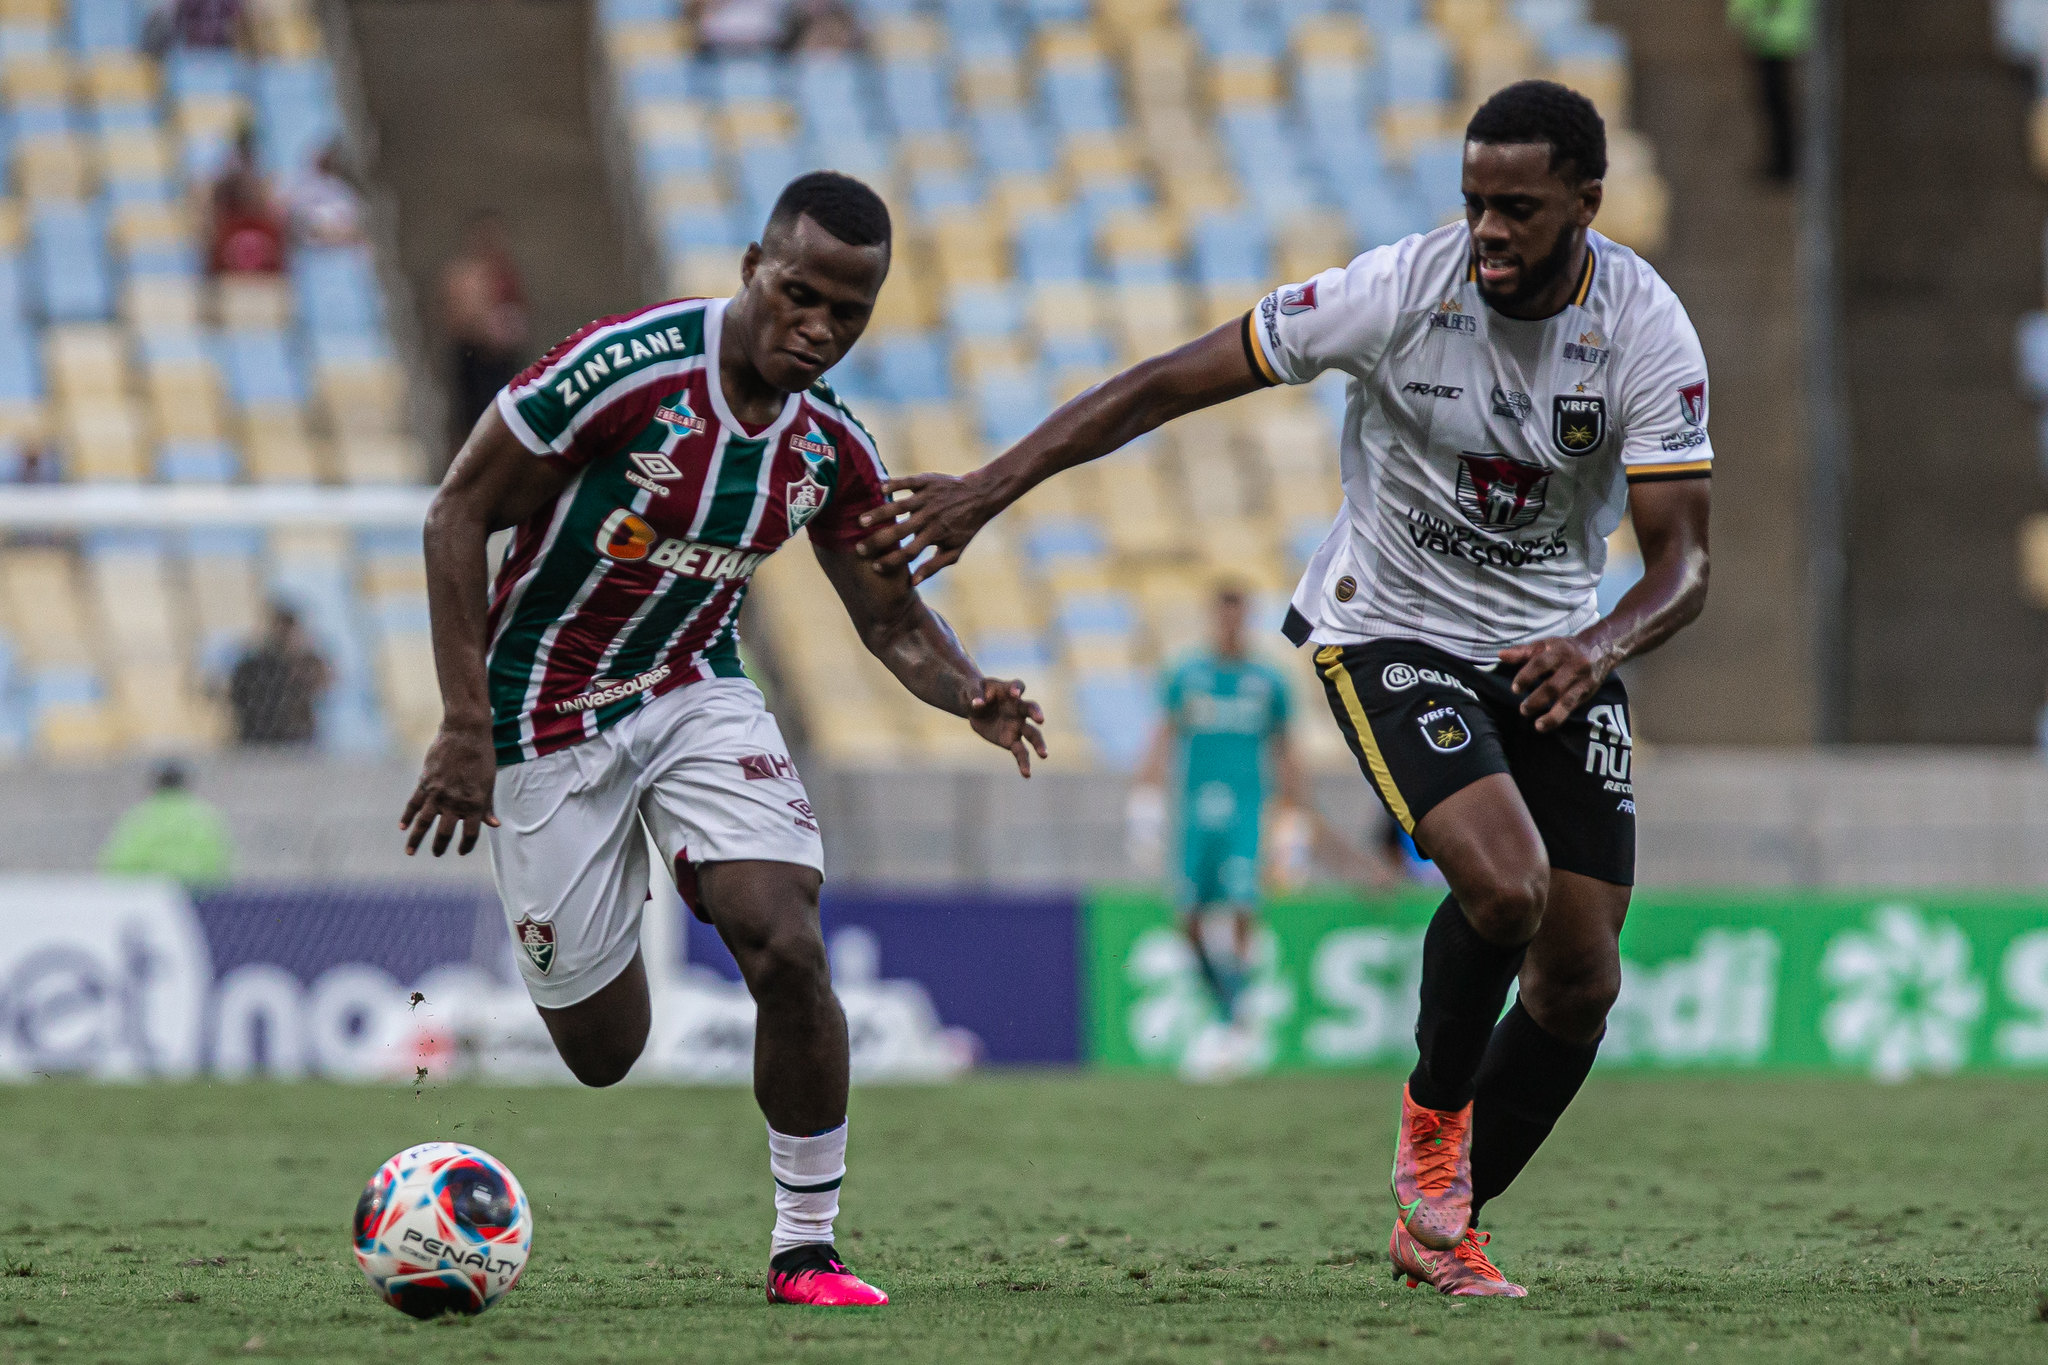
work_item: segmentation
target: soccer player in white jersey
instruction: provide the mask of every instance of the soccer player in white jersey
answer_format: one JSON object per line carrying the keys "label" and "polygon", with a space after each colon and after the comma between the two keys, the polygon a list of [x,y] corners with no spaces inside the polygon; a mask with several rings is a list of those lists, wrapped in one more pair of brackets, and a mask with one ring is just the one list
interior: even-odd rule
{"label": "soccer player in white jersey", "polygon": [[[862,550],[884,573],[933,548],[920,576],[951,563],[980,526],[1045,477],[1111,451],[1171,418],[1278,383],[1303,383],[1332,368],[1349,379],[1342,439],[1343,508],[1297,589],[1285,626],[1295,643],[1311,642],[1334,714],[1378,796],[1445,874],[1450,891],[1425,934],[1417,1064],[1404,1093],[1390,1256],[1399,1270],[1448,1294],[1523,1294],[1488,1260],[1474,1217],[1527,1163],[1585,1079],[1620,984],[1619,935],[1633,883],[1635,830],[1628,700],[1614,666],[1661,644],[1703,609],[1708,565],[1707,372],[1695,332],[1674,293],[1638,255],[1592,231],[1606,165],[1604,126],[1590,101],[1556,83],[1531,81],[1500,90],[1470,120],[1462,160],[1466,221],[1384,247],[1270,295],[1246,318],[1124,372],[1066,404],[1008,452],[966,477],[899,479]],[[1646,572],[1603,620],[1595,604],[1605,539],[1628,511]],[[1502,1017],[1507,991],[1519,977],[1519,1002]]]}
{"label": "soccer player in white jersey", "polygon": [[[742,264],[742,290],[730,300],[679,300],[589,324],[511,382],[476,424],[431,506],[424,539],[443,721],[402,819],[410,855],[430,832],[437,857],[460,828],[463,855],[489,826],[493,870],[528,989],[564,1062],[587,1085],[622,1080],[647,1042],[651,1004],[638,933],[649,873],[643,825],[691,908],[720,932],[756,1001],[755,1094],[767,1120],[776,1214],[767,1287],[769,1301],[840,1305],[888,1302],[841,1263],[832,1242],[847,1142],[848,1034],[831,986],[817,911],[823,864],[819,825],[776,722],[740,667],[734,622],[753,567],[802,529],[866,644],[919,699],[960,716],[1028,773],[1042,715],[1016,682],[985,678],[902,570],[876,576],[854,557],[862,512],[882,505],[885,473],[867,434],[821,378],[861,336],[889,267],[892,235],[886,206],[859,181],[820,171],[790,183]],[[484,542],[494,529],[518,531],[488,592]]]}

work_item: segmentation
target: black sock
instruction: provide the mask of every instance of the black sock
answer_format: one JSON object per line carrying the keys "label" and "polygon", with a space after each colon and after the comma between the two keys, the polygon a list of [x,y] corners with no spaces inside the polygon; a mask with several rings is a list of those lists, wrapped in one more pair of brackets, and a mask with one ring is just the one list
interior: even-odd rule
{"label": "black sock", "polygon": [[1504,949],[1479,936],[1453,897],[1446,897],[1430,922],[1424,940],[1420,1007],[1415,1034],[1420,1057],[1409,1081],[1409,1094],[1416,1104],[1439,1111],[1456,1111],[1472,1100],[1479,1065],[1526,952],[1526,944]]}
{"label": "black sock", "polygon": [[1471,1145],[1474,1215],[1487,1200],[1504,1191],[1533,1157],[1584,1082],[1597,1054],[1598,1043],[1574,1044],[1547,1032],[1528,1014],[1519,998],[1491,1035],[1477,1078]]}

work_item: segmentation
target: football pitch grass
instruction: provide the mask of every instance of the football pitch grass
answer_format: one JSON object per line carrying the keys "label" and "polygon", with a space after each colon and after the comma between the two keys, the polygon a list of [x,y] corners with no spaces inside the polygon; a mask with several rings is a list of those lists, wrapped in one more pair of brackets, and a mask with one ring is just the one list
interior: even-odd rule
{"label": "football pitch grass", "polygon": [[[1383,1258],[1390,1206],[1386,1188],[1397,1076],[1277,1079],[1198,1089],[1155,1078],[1042,1074],[856,1092],[842,1250],[896,1302],[876,1310],[769,1309],[761,1296],[770,1200],[761,1123],[744,1091],[627,1087],[617,1090],[216,1085],[94,1087],[61,1081],[0,1090],[0,1361],[677,1361],[976,1362],[1359,1360],[1511,1361],[2047,1360],[2048,1085],[1960,1080],[1886,1088],[1842,1080],[1595,1079],[1521,1183],[1488,1214],[1500,1264],[1532,1290],[1528,1300],[1455,1301],[1393,1283]],[[431,1138],[475,1141],[511,1164],[537,1207],[535,1254],[521,1286],[482,1318],[416,1324],[373,1299],[352,1261],[347,1226],[361,1182],[395,1149]]]}

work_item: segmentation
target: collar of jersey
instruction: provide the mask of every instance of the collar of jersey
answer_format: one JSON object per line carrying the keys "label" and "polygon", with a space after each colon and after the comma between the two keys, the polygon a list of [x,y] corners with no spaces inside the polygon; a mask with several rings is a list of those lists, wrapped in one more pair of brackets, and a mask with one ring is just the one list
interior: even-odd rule
{"label": "collar of jersey", "polygon": [[[1517,318],[1500,312],[1485,300],[1483,292],[1479,293],[1480,302],[1494,318],[1514,323],[1545,324],[1565,314],[1575,307],[1584,307],[1590,297],[1597,268],[1597,251],[1593,234],[1589,232],[1587,238],[1587,255],[1578,283],[1571,298],[1555,312],[1540,318]],[[1477,286],[1477,265],[1470,255],[1469,236],[1465,282]]]}
{"label": "collar of jersey", "polygon": [[707,362],[705,371],[706,386],[713,412],[728,432],[741,439],[775,441],[801,409],[803,393],[790,393],[779,415],[769,426],[758,432],[750,432],[732,413],[724,396],[719,362],[723,320],[730,299],[721,299],[708,302],[704,311],[704,328]]}

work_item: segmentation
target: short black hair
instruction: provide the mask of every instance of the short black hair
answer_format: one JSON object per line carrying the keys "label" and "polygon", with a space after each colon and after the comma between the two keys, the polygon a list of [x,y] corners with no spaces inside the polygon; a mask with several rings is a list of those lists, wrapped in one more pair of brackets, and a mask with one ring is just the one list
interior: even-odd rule
{"label": "short black hair", "polygon": [[852,246],[888,245],[892,240],[892,227],[889,212],[881,197],[868,185],[852,177],[832,171],[814,171],[797,177],[784,188],[770,213],[764,236],[780,227],[790,226],[798,216],[807,216],[835,238]]}
{"label": "short black hair", "polygon": [[1465,140],[1489,144],[1547,143],[1552,148],[1551,171],[1570,176],[1578,183],[1604,178],[1608,165],[1604,122],[1589,98],[1557,82],[1531,79],[1510,84],[1486,100],[1468,123]]}

